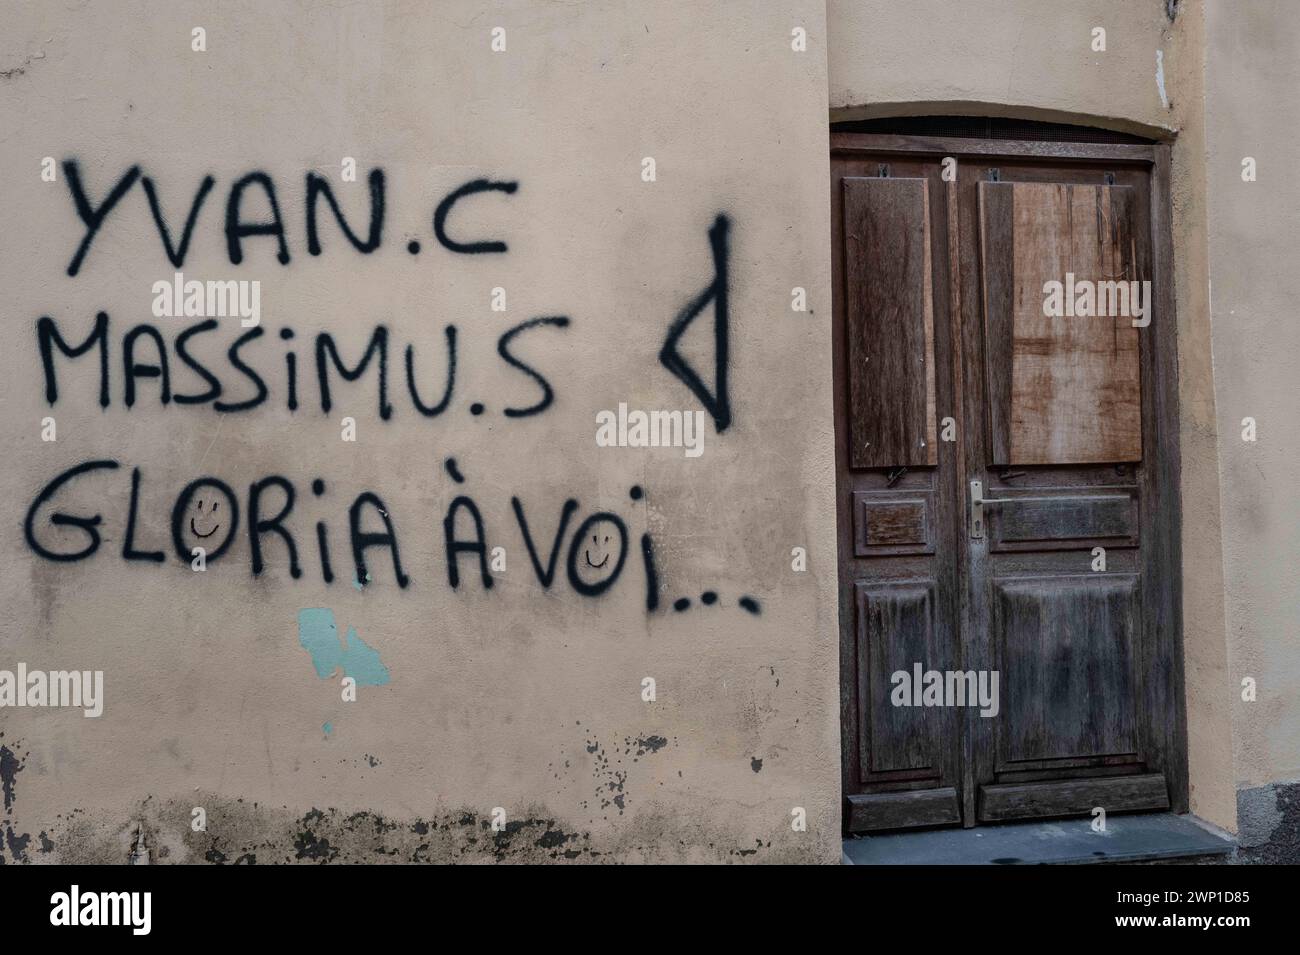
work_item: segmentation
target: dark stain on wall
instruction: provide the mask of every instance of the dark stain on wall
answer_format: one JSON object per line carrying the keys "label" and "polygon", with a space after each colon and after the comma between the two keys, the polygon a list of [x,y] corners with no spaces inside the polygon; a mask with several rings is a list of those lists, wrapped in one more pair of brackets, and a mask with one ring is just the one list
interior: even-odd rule
{"label": "dark stain on wall", "polygon": [[332,808],[314,809],[287,823],[293,834],[286,839],[283,812],[268,811],[255,804],[247,808],[235,802],[211,813],[207,833],[188,833],[186,842],[196,856],[215,864],[295,863],[451,863],[461,861],[540,862],[600,856],[590,847],[589,834],[569,830],[555,819],[532,811],[495,828],[490,817],[468,809],[402,822],[368,810],[348,813]]}
{"label": "dark stain on wall", "polygon": [[[785,824],[779,817],[761,839],[739,827],[720,826],[706,815],[649,807],[617,823],[617,828],[599,835],[560,818],[539,804],[529,806],[494,830],[490,812],[459,808],[430,816],[401,820],[375,812],[316,807],[300,815],[283,806],[273,807],[196,792],[192,797],[162,801],[148,796],[127,813],[105,815],[76,810],[56,819],[53,842],[41,833],[41,852],[59,851],[50,859],[63,864],[123,864],[128,861],[133,833],[148,847],[148,862],[156,864],[205,862],[216,865],[488,862],[492,863],[745,861],[791,863],[816,863],[815,840],[802,837],[776,839]],[[195,833],[189,825],[194,804],[207,809],[207,831]]]}

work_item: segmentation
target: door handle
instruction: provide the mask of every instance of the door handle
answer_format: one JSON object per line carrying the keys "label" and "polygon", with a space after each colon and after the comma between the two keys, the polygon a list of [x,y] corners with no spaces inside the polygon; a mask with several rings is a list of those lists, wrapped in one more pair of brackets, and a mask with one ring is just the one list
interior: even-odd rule
{"label": "door handle", "polygon": [[983,539],[985,535],[984,528],[984,508],[986,501],[983,495],[983,481],[973,479],[970,483],[970,535],[972,539]]}
{"label": "door handle", "polygon": [[1084,501],[1131,500],[1131,494],[1090,495],[1020,496],[1009,498],[986,498],[983,494],[983,482],[979,479],[970,481],[970,536],[974,539],[983,539],[985,535],[985,522],[984,507],[1015,503],[1027,503],[1053,501]]}

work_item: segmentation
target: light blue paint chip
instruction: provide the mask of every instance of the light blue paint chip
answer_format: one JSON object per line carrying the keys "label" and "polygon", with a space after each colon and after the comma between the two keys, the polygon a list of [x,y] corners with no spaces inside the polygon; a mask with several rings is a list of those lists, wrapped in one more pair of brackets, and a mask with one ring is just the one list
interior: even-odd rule
{"label": "light blue paint chip", "polygon": [[326,608],[303,608],[298,615],[299,642],[310,654],[318,677],[324,679],[341,669],[344,675],[355,679],[357,686],[381,685],[389,683],[390,675],[377,650],[368,646],[359,636],[353,626],[348,629],[344,644],[340,644],[333,611]]}
{"label": "light blue paint chip", "polygon": [[318,678],[325,678],[331,675],[338,667],[342,652],[332,611],[325,608],[304,608],[298,614],[299,642],[310,653]]}
{"label": "light blue paint chip", "polygon": [[354,678],[359,686],[388,684],[390,678],[389,671],[382,662],[378,651],[370,647],[361,640],[354,627],[350,627],[346,635],[346,644],[340,664],[345,674]]}

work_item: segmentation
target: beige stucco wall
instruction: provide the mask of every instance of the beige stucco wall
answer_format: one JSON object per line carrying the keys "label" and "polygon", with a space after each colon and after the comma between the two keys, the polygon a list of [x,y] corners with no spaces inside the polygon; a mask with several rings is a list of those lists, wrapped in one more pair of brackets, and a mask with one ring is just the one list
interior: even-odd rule
{"label": "beige stucco wall", "polygon": [[[1300,777],[1300,654],[1297,650],[1296,617],[1300,599],[1300,511],[1295,490],[1300,469],[1300,406],[1295,385],[1300,375],[1300,325],[1296,321],[1294,282],[1300,262],[1300,187],[1291,171],[1300,137],[1300,109],[1294,93],[1300,84],[1300,23],[1294,3],[1262,1],[1244,7],[1210,3],[1207,18],[1206,106],[1210,268],[1213,296],[1213,352],[1221,443],[1222,514],[1237,782],[1243,788]],[[1257,701],[1242,702],[1240,682],[1249,677],[1257,682]],[[1257,181],[1244,182],[1242,160],[1250,156],[1257,164]],[[1242,441],[1243,418],[1256,420],[1257,441]]]}
{"label": "beige stucco wall", "polygon": [[[155,860],[344,858],[822,860],[839,858],[839,737],[829,334],[826,119],[950,112],[1092,123],[1171,141],[1182,458],[1185,657],[1192,811],[1232,830],[1236,789],[1300,775],[1299,661],[1289,627],[1296,604],[1294,361],[1296,335],[1286,304],[1297,189],[1284,172],[1295,123],[1295,16],[1282,0],[1245,5],[1143,2],[805,0],[798,3],[464,3],[144,5],[6,4],[0,44],[1,211],[0,280],[6,290],[4,518],[0,546],[0,604],[7,609],[0,667],[103,669],[106,713],[6,708],[0,728],[5,851],[39,861],[124,858],[142,829]],[[244,353],[272,388],[266,404],[241,414],[158,402],[158,381],[141,379],[136,407],[123,407],[122,335],[138,322],[158,325],[169,345],[190,320],[150,317],[151,283],[172,277],[139,182],[110,216],[75,278],[65,269],[82,235],[65,179],[40,180],[45,156],[78,161],[95,203],[133,162],[156,182],[175,239],[201,177],[215,176],[183,269],[189,278],[260,280],[265,334]],[[699,409],[700,403],[655,358],[671,321],[713,278],[707,230],[720,213],[730,220],[731,427],[706,430],[704,454],[594,446],[597,411]],[[171,551],[169,513],[181,487],[208,474],[236,488],[244,520],[228,554],[197,575]],[[88,560],[58,564],[35,555],[21,533],[28,507],[49,479],[90,458],[121,462],[63,489],[57,509],[103,517],[101,550]],[[318,678],[296,628],[302,608],[325,608],[378,652],[392,679],[342,702],[338,676]],[[303,175],[324,174],[360,231],[370,168],[386,171],[388,206],[382,248],[367,257],[350,248],[322,207],[323,255],[305,251]],[[598,599],[576,593],[563,566],[576,523],[599,509],[618,513],[629,528],[629,554],[618,583]],[[257,169],[274,177],[292,260],[278,265],[272,238],[246,239],[244,264],[230,265],[221,226],[232,181]],[[267,572],[250,575],[247,486],[274,473],[294,482],[301,579],[289,577],[282,542],[266,536]],[[59,402],[46,404],[34,323],[48,314],[77,342],[98,310],[110,312],[110,408],[97,407],[95,359],[58,360]],[[389,327],[389,422],[375,415],[375,368],[356,384],[333,379],[335,409],[321,412],[311,345],[325,331],[354,362],[377,323]],[[457,591],[447,584],[443,515],[458,493],[473,497],[507,565],[485,592],[466,554]],[[346,511],[363,490],[377,492],[393,517],[410,586],[399,589],[382,548],[369,550],[370,586],[353,587]],[[467,198],[448,229],[508,241],[508,254],[456,255],[437,245],[429,220],[448,191],[474,178],[519,181],[516,194]],[[407,398],[402,350],[415,343],[425,401],[442,390],[445,324],[458,326],[459,362],[450,409],[429,420]],[[524,331],[513,349],[555,389],[553,406],[527,419],[500,413],[536,401],[538,385],[496,354],[501,333],[534,316],[568,315],[571,325]],[[565,497],[578,499],[550,589],[536,580],[510,502],[519,496],[544,557]],[[228,318],[195,349],[236,398],[252,391],[222,355],[243,330]],[[142,471],[136,547],[168,551],[164,565],[122,560],[133,467]],[[682,351],[712,384],[709,309],[683,339]],[[647,614],[640,534],[652,536],[663,599]],[[300,408],[285,408],[283,326],[294,328]],[[35,522],[43,542],[72,549],[83,535],[50,527],[48,506]],[[322,582],[313,531],[327,522],[335,582]],[[202,387],[170,353],[174,391]],[[1259,702],[1240,703],[1241,677],[1259,680]],[[789,310],[793,287],[808,289],[809,313]],[[1244,155],[1258,159],[1259,182],[1240,181]],[[342,157],[356,157],[359,182],[341,182]],[[791,547],[808,548],[808,572],[791,570]],[[343,415],[357,419],[357,443],[339,440]],[[1244,416],[1259,422],[1258,442],[1238,440]],[[194,806],[209,812],[207,833],[189,828]],[[791,29],[808,29],[807,52],[791,50]],[[492,288],[507,289],[508,311],[491,311]],[[58,441],[40,441],[45,416],[56,417]],[[207,30],[207,52],[190,50],[193,27]],[[506,52],[490,51],[494,26],[506,28]],[[507,832],[490,831],[493,808],[506,810]],[[657,182],[641,181],[645,156],[657,160]],[[791,830],[793,808],[806,809],[807,832]],[[1107,51],[1090,49],[1095,26],[1106,28]],[[742,594],[759,598],[761,616],[739,609]],[[452,456],[466,480],[457,486],[443,464]],[[656,702],[642,700],[643,678],[656,680]]]}
{"label": "beige stucco wall", "polygon": [[[951,114],[1009,116],[1101,126],[1173,142],[1171,191],[1178,331],[1183,513],[1184,645],[1192,812],[1230,830],[1237,824],[1232,762],[1233,677],[1227,666],[1219,514],[1218,429],[1211,362],[1207,272],[1203,11],[1199,3],[1182,2],[1172,23],[1163,0],[1093,0],[1089,2],[1044,2],[1040,0],[975,0],[961,4],[924,0],[905,4],[828,0],[830,101],[832,121],[896,115]],[[1105,28],[1106,52],[1092,50],[1093,28]]]}
{"label": "beige stucco wall", "polygon": [[1184,658],[1191,810],[1202,818],[1234,832],[1238,827],[1231,761],[1233,682],[1228,664],[1224,606],[1218,460],[1219,446],[1211,352],[1207,233],[1209,212],[1206,186],[1204,98],[1205,29],[1204,6],[1199,3],[1181,3],[1171,39],[1172,82],[1179,95],[1172,105],[1179,129],[1172,150],[1171,195],[1179,353],[1179,389],[1182,514]]}
{"label": "beige stucco wall", "polygon": [[[1177,102],[1169,85],[1170,58],[1168,26],[1163,0],[1087,0],[972,0],[960,3],[931,0],[891,3],[878,0],[828,0],[830,104],[840,118],[916,114],[916,104],[932,104],[931,112],[967,115],[1013,115],[1023,118],[1095,123],[1142,134],[1175,128],[1175,119],[1160,96],[1157,67],[1162,66],[1167,101]],[[1106,52],[1092,51],[1092,29],[1105,29]]]}
{"label": "beige stucco wall", "polygon": [[[2,821],[33,860],[124,860],[141,826],[155,861],[312,859],[647,859],[832,861],[839,858],[839,733],[830,370],[825,32],[822,2],[655,3],[250,3],[6,4],[0,47],[0,162],[6,170],[0,261],[7,340],[0,359],[6,394],[0,582],[4,668],[104,670],[106,705],[98,720],[67,709],[6,709],[2,726],[12,793]],[[123,406],[122,335],[137,322],[157,324],[169,345],[190,320],[151,317],[152,283],[172,277],[139,182],[112,212],[75,278],[64,271],[82,235],[65,178],[41,182],[44,156],[77,160],[96,204],[133,162],[155,181],[175,239],[201,177],[216,177],[183,268],[187,278],[260,280],[263,335],[242,353],[266,378],[272,395],[250,412],[217,414],[210,404],[161,406],[157,379],[141,379],[136,407]],[[731,426],[719,435],[709,422],[703,451],[596,447],[597,411],[699,409],[701,404],[655,357],[672,321],[714,278],[708,231],[719,214],[730,218]],[[228,553],[197,574],[172,551],[168,515],[187,481],[214,474],[235,487],[246,523],[248,485],[275,473],[293,482],[302,578],[290,578],[283,543],[266,535],[267,572],[253,579],[245,523]],[[302,608],[326,608],[379,654],[392,679],[342,702],[339,673],[319,679],[296,626]],[[383,246],[369,256],[351,249],[322,205],[323,255],[305,251],[303,179],[309,169],[327,176],[357,231],[365,230],[367,172],[379,165],[388,177]],[[576,522],[601,509],[621,515],[629,530],[628,562],[616,584],[598,599],[577,594],[563,568]],[[274,178],[292,260],[277,264],[273,238],[248,238],[242,266],[227,259],[221,222],[232,181],[257,169]],[[311,344],[325,330],[355,362],[377,323],[388,325],[391,421],[376,416],[375,368],[354,384],[333,377],[334,411],[320,409]],[[90,458],[121,462],[70,484],[35,522],[46,547],[77,548],[85,535],[48,523],[53,510],[103,518],[101,550],[78,563],[42,560],[23,540],[23,516],[45,483]],[[101,308],[110,314],[111,406],[97,407],[95,358],[58,359],[59,402],[45,403],[35,324],[45,314],[75,343]],[[448,584],[442,519],[458,493],[473,497],[507,562],[486,591],[471,555],[461,555],[459,590]],[[410,587],[399,588],[383,547],[367,552],[373,581],[353,587],[347,508],[364,489],[378,493],[395,524]],[[519,182],[517,193],[470,197],[451,216],[449,232],[508,241],[507,254],[454,255],[433,240],[432,209],[449,191],[477,177]],[[417,416],[407,395],[402,350],[414,342],[425,402],[442,392],[445,323],[459,327],[459,362],[451,408],[433,420]],[[549,591],[535,577],[510,504],[520,497],[544,558],[566,496],[579,500]],[[559,314],[572,324],[525,331],[510,348],[554,388],[554,405],[531,418],[502,415],[539,399],[539,385],[496,354],[500,335],[529,318]],[[238,400],[254,390],[222,357],[242,329],[228,318],[192,346]],[[142,473],[135,547],[167,552],[163,565],[121,559],[133,467]],[[713,385],[711,308],[685,334],[681,350]],[[662,592],[659,610],[648,614],[639,537],[652,535]],[[283,326],[294,328],[300,408],[286,409]],[[323,583],[312,528],[327,523],[336,581]],[[171,355],[174,391],[196,393],[203,384]],[[791,288],[807,288],[809,312],[791,311]],[[809,53],[791,50],[791,29],[807,28]],[[357,442],[340,441],[342,416],[356,417]],[[358,183],[340,181],[345,156],[358,160]],[[808,549],[808,571],[791,570],[793,547]],[[207,833],[191,831],[192,808],[207,810]],[[490,310],[493,288],[506,288],[508,311]],[[40,440],[45,416],[57,419],[57,442]],[[642,181],[642,157],[657,161],[657,182]],[[505,809],[506,832],[489,830],[493,807]],[[506,28],[506,52],[490,51],[495,26]],[[195,26],[206,29],[207,52],[190,50]],[[466,482],[456,486],[443,463],[453,456]],[[267,214],[253,189],[246,218]],[[761,616],[740,608],[743,595],[758,598]],[[644,678],[656,680],[656,702],[643,700]]]}

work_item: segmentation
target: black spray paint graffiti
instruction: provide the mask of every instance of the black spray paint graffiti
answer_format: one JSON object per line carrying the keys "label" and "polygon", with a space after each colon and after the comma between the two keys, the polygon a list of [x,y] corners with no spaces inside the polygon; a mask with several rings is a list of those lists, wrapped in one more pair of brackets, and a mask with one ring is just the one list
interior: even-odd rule
{"label": "black spray paint graffiti", "polygon": [[[728,261],[730,221],[725,215],[719,215],[709,232],[714,268],[714,280],[674,319],[659,355],[661,363],[684,382],[713,418],[717,433],[725,431],[731,423],[731,408],[728,377],[729,365]],[[714,389],[710,391],[698,374],[680,354],[676,346],[687,328],[711,301],[714,306]]]}
{"label": "black spray paint graffiti", "polygon": [[[538,583],[548,591],[556,581],[560,553],[565,552],[566,581],[576,594],[594,599],[609,591],[621,578],[631,547],[628,523],[620,513],[602,509],[585,515],[564,544],[571,520],[581,505],[575,498],[565,499],[548,544],[539,518],[530,519],[519,495],[509,498],[518,533]],[[59,500],[64,488],[95,472],[117,471],[123,466],[114,459],[87,460],[59,474],[40,491],[25,515],[24,533],[28,548],[46,560],[71,563],[94,558],[104,542],[102,513],[70,513]],[[170,518],[172,551],[179,562],[190,564],[197,548],[203,549],[205,570],[218,563],[237,541],[241,526],[241,500],[234,488],[211,474],[191,481],[174,497]],[[250,485],[245,499],[248,552],[252,576],[260,577],[267,568],[264,540],[273,535],[281,542],[291,578],[302,578],[298,533],[290,519],[299,494],[292,480],[272,474]],[[347,510],[347,533],[357,586],[368,586],[375,578],[367,552],[387,550],[395,583],[404,590],[413,580],[403,567],[394,513],[378,494],[368,490],[356,495]],[[488,568],[492,549],[478,501],[461,491],[448,504],[443,523],[447,583],[453,591],[462,589],[461,560],[473,559],[483,591],[491,591],[495,579]],[[164,563],[166,551],[139,547],[142,470],[132,467],[120,559],[129,562]],[[659,608],[659,583],[651,534],[640,535],[646,610]],[[328,585],[335,580],[328,524],[322,519],[315,522],[317,558],[321,580]],[[444,464],[459,489],[466,481],[452,458]],[[312,497],[322,499],[328,491],[323,478],[311,481]],[[745,596],[738,605],[754,614],[760,613],[757,601]],[[59,529],[75,528],[81,539],[73,546]],[[635,485],[628,493],[633,502],[644,500],[644,489]],[[673,605],[678,612],[690,605],[683,597]],[[712,605],[717,597],[706,593],[703,602]]]}
{"label": "black spray paint graffiti", "polygon": [[[245,352],[266,333],[257,326],[231,342],[225,356],[231,372],[222,378],[187,349],[190,341],[219,327],[213,318],[187,326],[176,335],[170,350],[161,329],[145,322],[131,327],[121,340],[122,403],[129,408],[136,406],[140,379],[157,379],[159,404],[210,405],[219,412],[243,412],[257,408],[272,398],[268,372]],[[729,386],[729,218],[719,214],[709,232],[714,279],[682,310],[670,326],[659,355],[660,363],[688,387],[710,414],[720,434],[733,420]],[[76,276],[109,216],[140,181],[168,263],[182,268],[202,209],[217,180],[209,174],[197,186],[178,242],[164,213],[157,183],[133,164],[97,205],[88,194],[76,159],[63,162],[65,180],[85,232],[68,265],[67,275]],[[278,262],[287,266],[292,259],[274,180],[264,171],[252,171],[231,183],[225,208],[224,231],[228,259],[233,266],[243,263],[245,239],[273,238]],[[369,229],[364,239],[353,229],[326,179],[310,170],[305,176],[305,229],[308,254],[323,254],[319,220],[322,199],[351,248],[368,256],[381,248],[386,206],[386,181],[382,168],[369,172]],[[321,412],[333,409],[330,367],[346,382],[357,381],[374,365],[378,379],[378,409],[381,420],[388,421],[394,412],[388,393],[389,331],[383,324],[375,327],[364,353],[349,368],[331,335],[318,332],[314,342],[315,376]],[[72,345],[51,316],[42,316],[35,325],[48,403],[55,405],[59,398],[55,355],[74,360],[94,350],[99,358],[99,402],[102,408],[111,405],[110,317],[102,310],[79,342]],[[443,248],[455,254],[506,253],[509,245],[498,239],[460,240],[448,234],[447,221],[457,204],[471,196],[497,192],[509,196],[518,192],[518,181],[477,179],[453,189],[438,203],[432,218],[432,231]],[[547,326],[569,328],[567,315],[532,318],[504,332],[497,341],[497,352],[507,365],[530,378],[542,396],[530,406],[504,408],[507,418],[528,417],[550,408],[555,396],[548,379],[510,351],[510,342],[527,330]],[[423,417],[435,417],[447,410],[456,384],[457,327],[445,325],[446,372],[441,399],[428,405],[418,386],[414,342],[405,345],[405,379],[412,407]],[[686,330],[711,302],[714,310],[714,364],[712,389],[682,355],[677,346]],[[298,410],[298,356],[293,347],[295,329],[283,326],[278,333],[284,345],[284,374],[273,379],[288,411]],[[271,216],[259,222],[244,219],[245,192],[255,187],[262,192]],[[201,392],[172,392],[173,363],[204,384]],[[223,401],[232,378],[246,397]],[[469,408],[477,416],[487,408],[477,400]],[[420,243],[412,241],[407,250],[418,253]]]}
{"label": "black spray paint graffiti", "polygon": [[[226,368],[203,362],[190,350],[190,341],[219,327],[215,318],[188,325],[176,333],[169,349],[165,335],[151,324],[138,324],[126,332],[121,341],[122,406],[133,409],[140,399],[139,381],[157,379],[158,404],[196,405],[211,404],[215,411],[226,413],[248,412],[279,398],[291,413],[300,407],[299,357],[294,345],[297,333],[290,327],[281,328],[283,375],[268,372],[277,355],[268,360],[266,344],[253,345],[266,334],[262,327],[250,328],[233,341],[225,353]],[[345,358],[331,333],[317,332],[314,341],[314,383],[321,413],[329,414],[335,405],[336,377],[350,384],[368,375],[376,379],[378,418],[388,422],[394,415],[389,369],[390,335],[387,326],[376,325],[361,356]],[[76,360],[93,352],[97,355],[98,402],[104,409],[112,405],[112,323],[109,314],[100,311],[85,337],[65,336],[51,316],[41,316],[35,327],[44,383],[44,397],[53,406],[60,402],[59,357]],[[554,403],[554,389],[543,374],[516,353],[526,333],[546,328],[568,329],[571,320],[565,316],[546,316],[523,321],[498,336],[496,351],[503,363],[528,379],[538,392],[536,399],[522,407],[511,406],[504,397],[498,402],[507,418],[522,418],[542,413]],[[444,369],[442,381],[431,390],[441,394],[433,404],[421,391],[415,343],[407,343],[404,352],[405,384],[411,407],[423,418],[436,418],[450,407],[456,382],[458,329],[454,324],[444,328],[446,357],[437,364]],[[203,389],[181,391],[182,383],[173,386],[173,367],[194,377]],[[470,413],[481,414],[486,406],[476,400]],[[148,356],[141,355],[143,341],[148,341]]]}
{"label": "black spray paint graffiti", "polygon": [[[340,383],[374,382],[379,420],[391,421],[395,411],[389,376],[390,330],[375,324],[363,351],[344,354],[330,332],[316,332],[308,351],[315,375],[301,376],[295,329],[280,327],[278,350],[260,326],[243,331],[226,346],[224,364],[196,355],[196,342],[219,328],[209,317],[170,333],[146,322],[132,325],[119,340],[120,402],[127,409],[146,404],[207,405],[222,413],[248,412],[274,402],[293,412],[300,408],[301,378],[310,377],[321,413],[331,413]],[[244,496],[218,477],[207,474],[186,484],[172,500],[170,546],[176,558],[188,564],[197,547],[203,550],[206,567],[220,562],[245,532],[251,573],[257,578],[268,568],[267,549],[284,552],[292,579],[304,575],[294,511],[299,500],[320,500],[328,494],[324,478],[313,479],[307,499],[289,478],[272,474],[252,483]],[[719,214],[708,232],[714,275],[670,324],[658,358],[709,411],[720,434],[730,426],[728,272],[730,221]],[[537,514],[530,522],[520,496],[510,497],[514,522],[538,584],[549,591],[562,569],[571,590],[590,599],[607,593],[622,576],[633,546],[627,520],[612,510],[595,510],[575,521],[581,504],[574,498],[564,500],[548,544]],[[169,224],[158,183],[132,165],[97,204],[88,194],[75,159],[62,164],[71,197],[85,232],[66,267],[68,276],[77,276],[106,221],[139,180],[168,263],[181,269],[215,178],[208,174],[199,182],[179,233]],[[124,466],[116,459],[87,460],[59,474],[39,491],[24,520],[25,543],[42,559],[68,563],[89,559],[101,549],[103,515],[69,512],[56,506],[65,486]],[[98,405],[109,408],[114,396],[113,324],[107,311],[99,311],[90,327],[72,331],[45,315],[36,321],[36,342],[43,373],[45,399],[54,407],[60,400],[59,369],[77,358],[98,369]],[[230,264],[241,265],[248,240],[271,239],[277,263],[288,265],[293,260],[273,178],[254,170],[231,183],[225,206],[223,235]],[[305,177],[305,229],[308,254],[323,254],[320,205],[327,206],[349,247],[366,256],[382,247],[386,212],[386,181],[382,168],[368,176],[369,216],[364,234],[351,226],[327,179],[311,171]],[[413,580],[402,565],[395,522],[385,500],[368,490],[356,495],[347,510],[348,547],[358,587],[375,579],[366,557],[387,550],[394,581],[404,590]],[[487,527],[479,502],[462,490],[449,502],[442,522],[447,581],[452,590],[462,589],[462,560],[476,564],[482,590],[493,588]],[[527,380],[538,396],[530,404],[515,406],[499,395],[494,403],[507,418],[527,418],[551,409],[557,397],[549,379],[520,355],[524,339],[547,329],[569,330],[569,316],[549,315],[524,320],[499,335],[495,350],[504,365]],[[457,380],[458,328],[444,326],[445,356],[435,365],[446,372],[429,387],[412,341],[405,344],[403,369],[410,408],[421,418],[436,418],[451,407]],[[447,252],[473,255],[506,253],[509,245],[502,239],[452,237],[448,224],[459,202],[484,193],[516,194],[518,181],[477,179],[451,190],[437,205],[432,216],[432,234]],[[143,471],[132,466],[120,555],[124,561],[160,564],[168,559],[166,549],[151,549],[139,539]],[[711,388],[678,350],[687,327],[712,303],[714,364]],[[652,537],[647,531],[638,537],[647,612],[659,609],[660,587]],[[332,584],[336,559],[326,520],[313,524],[320,580]],[[260,192],[267,217],[248,219],[246,198]],[[444,469],[458,487],[466,482],[453,457],[445,460]],[[758,603],[747,596],[738,605],[758,614]],[[477,417],[489,406],[474,400],[468,410]],[[640,486],[630,489],[633,503],[644,497]],[[680,597],[672,606],[681,612],[691,601]],[[414,256],[421,248],[414,239],[405,248]],[[706,591],[702,603],[715,604],[717,595]],[[69,530],[80,536],[69,545]]]}
{"label": "black spray paint graffiti", "polygon": [[[173,242],[173,233],[164,214],[156,183],[135,164],[126,171],[97,206],[85,190],[78,161],[69,159],[62,164],[75,209],[85,232],[67,267],[67,275],[76,277],[105,221],[136,183],[140,180],[167,259],[176,269],[182,268],[202,207],[217,180],[206,175],[196,189],[178,244]],[[225,208],[224,233],[228,259],[234,266],[243,263],[245,239],[268,236],[276,242],[276,261],[287,266],[291,260],[286,228],[281,214],[274,180],[267,172],[253,170],[231,184]],[[354,231],[342,211],[328,180],[310,170],[305,177],[305,230],[309,255],[318,256],[323,250],[318,226],[319,202],[323,199],[351,247],[364,254],[374,253],[382,244],[386,198],[384,171],[376,167],[368,176],[370,208],[368,235],[363,239]],[[456,203],[470,196],[487,192],[516,193],[519,182],[477,179],[455,189],[439,202],[433,216],[433,234],[444,248],[457,254],[506,253],[508,245],[500,240],[459,241],[447,233],[447,221]],[[260,190],[270,211],[269,220],[252,222],[243,219],[245,193],[253,186]]]}

